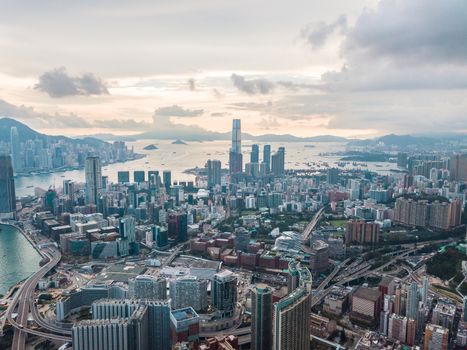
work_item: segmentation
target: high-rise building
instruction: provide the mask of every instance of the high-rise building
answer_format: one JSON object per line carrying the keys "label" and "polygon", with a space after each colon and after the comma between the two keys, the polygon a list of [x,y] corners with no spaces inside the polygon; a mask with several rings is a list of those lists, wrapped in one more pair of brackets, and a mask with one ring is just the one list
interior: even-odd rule
{"label": "high-rise building", "polygon": [[134,216],[129,215],[120,219],[119,231],[121,242],[121,246],[122,250],[119,253],[120,255],[125,256],[129,254],[134,255],[139,253],[139,246],[136,242],[136,221]]}
{"label": "high-rise building", "polygon": [[7,155],[0,155],[0,218],[12,219],[15,218],[16,208],[16,203],[15,186],[13,169],[11,156]]}
{"label": "high-rise building", "polygon": [[12,161],[13,165],[14,173],[17,173],[22,171],[22,162],[20,144],[19,136],[17,128],[13,126],[10,130],[11,153]]}
{"label": "high-rise building", "polygon": [[450,172],[451,180],[458,181],[467,181],[467,154],[458,154],[451,157],[450,164]]}
{"label": "high-rise building", "polygon": [[130,175],[129,171],[118,171],[117,175],[118,179],[118,183],[129,183],[130,181]]}
{"label": "high-rise building", "polygon": [[358,221],[347,221],[345,228],[345,242],[348,246],[353,243],[366,244],[375,243],[379,241],[379,235],[380,227],[378,223],[372,222],[366,222],[362,220]]}
{"label": "high-rise building", "polygon": [[218,160],[208,160],[206,164],[207,179],[208,187],[209,188],[221,184],[221,162]]}
{"label": "high-rise building", "polygon": [[162,277],[158,278],[154,276],[150,275],[139,275],[134,278],[129,279],[129,295],[131,298],[138,299],[163,300],[167,298],[167,284],[166,279]]}
{"label": "high-rise building", "polygon": [[86,192],[86,200],[87,204],[92,204],[97,205],[99,197],[102,191],[102,176],[101,161],[99,157],[95,156],[86,157],[85,168]]}
{"label": "high-rise building", "polygon": [[266,284],[257,284],[252,290],[251,297],[252,301],[251,314],[252,323],[251,330],[252,331],[251,338],[251,349],[256,350],[272,350],[272,341],[273,337],[272,332],[272,291]]}
{"label": "high-rise building", "polygon": [[185,242],[188,238],[187,231],[188,229],[187,224],[187,214],[179,212],[174,212],[169,214],[168,219],[168,237],[178,242]]}
{"label": "high-rise building", "polygon": [[289,264],[289,271],[298,270],[298,278],[299,284],[294,291],[274,304],[273,333],[273,350],[289,349],[300,350],[306,350],[310,349],[310,338],[311,320],[310,316],[312,288],[312,276],[308,269],[300,267],[295,261]]}
{"label": "high-rise building", "polygon": [[211,286],[211,292],[213,305],[217,310],[221,317],[231,317],[234,315],[237,299],[237,278],[235,274],[231,271],[225,270],[214,275]]}
{"label": "high-rise building", "polygon": [[266,174],[270,172],[271,156],[271,146],[269,145],[264,145],[263,148],[263,162],[265,165]]}
{"label": "high-rise building", "polygon": [[259,163],[259,147],[257,144],[253,144],[251,147],[250,159],[250,163]]}
{"label": "high-rise building", "polygon": [[235,174],[243,172],[243,162],[241,144],[241,119],[233,119],[232,132],[232,143],[229,154],[229,170],[230,174]]}
{"label": "high-rise building", "polygon": [[132,300],[102,299],[92,303],[93,320],[82,321],[74,324],[72,330],[73,350],[121,350],[171,350],[170,329],[170,308],[167,302],[144,300]]}
{"label": "high-rise building", "polygon": [[208,282],[207,280],[199,279],[193,276],[185,276],[187,277],[182,277],[175,280],[171,280],[170,285],[170,293],[172,309],[179,309],[191,306],[195,311],[199,311],[207,309],[208,305],[207,292]]}
{"label": "high-rise building", "polygon": [[200,319],[198,315],[192,307],[187,307],[185,308],[171,311],[170,317],[171,325],[170,323],[171,332],[171,336],[172,344],[185,343],[197,343],[199,340],[199,325]]}
{"label": "high-rise building", "polygon": [[271,172],[276,176],[280,176],[284,175],[285,171],[285,148],[283,147],[279,147],[278,151],[274,154],[272,155],[271,160]]}
{"label": "high-rise building", "polygon": [[407,318],[413,319],[417,319],[418,302],[418,292],[417,283],[413,282],[409,285],[407,292],[406,313]]}
{"label": "high-rise building", "polygon": [[425,306],[426,308],[427,304],[429,289],[429,278],[426,276],[424,276],[422,282],[421,301],[422,301],[424,306]]}
{"label": "high-rise building", "polygon": [[163,173],[163,181],[164,187],[165,187],[167,192],[168,192],[170,188],[172,183],[171,176],[171,171],[169,170],[164,170]]}
{"label": "high-rise building", "polygon": [[405,343],[406,342],[407,334],[406,335],[407,329],[407,317],[402,316],[394,314],[393,314],[389,317],[388,336],[389,338],[393,340],[397,340],[403,343]]}
{"label": "high-rise building", "polygon": [[143,170],[136,170],[133,172],[134,182],[137,183],[141,183],[145,182],[145,171]]}
{"label": "high-rise building", "polygon": [[339,169],[337,168],[329,168],[327,171],[327,183],[330,185],[334,185],[338,183],[339,177]]}
{"label": "high-rise building", "polygon": [[436,350],[447,350],[449,342],[449,330],[441,326],[431,324],[427,324],[425,328],[424,345],[423,349]]}

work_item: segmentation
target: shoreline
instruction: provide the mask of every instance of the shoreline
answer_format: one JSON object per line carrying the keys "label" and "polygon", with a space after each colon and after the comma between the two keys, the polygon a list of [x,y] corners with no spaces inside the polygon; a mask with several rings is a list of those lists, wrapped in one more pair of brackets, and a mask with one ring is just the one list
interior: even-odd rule
{"label": "shoreline", "polygon": [[[71,167],[66,167],[47,170],[41,171],[43,170],[39,170],[35,171],[33,170],[27,173],[23,173],[17,174],[14,175],[14,178],[27,178],[31,176],[51,174],[72,171],[82,170],[86,167],[82,166],[69,166]],[[102,164],[102,167],[114,164],[123,164],[144,158],[148,155],[144,154],[138,154],[140,153],[134,155],[136,156],[132,159],[128,159],[124,161],[118,161],[111,163]]]}
{"label": "shoreline", "polygon": [[[3,226],[7,226],[12,227],[18,230],[39,255],[43,260],[45,258],[45,256],[40,250],[36,243],[29,237],[28,236],[25,231],[16,225],[8,222],[7,223],[3,222],[0,222],[0,227]],[[4,301],[7,297],[11,297],[13,294],[14,296],[13,290],[20,287],[22,283],[23,283],[30,277],[28,276],[16,282],[10,286],[9,286],[4,295],[2,298]],[[40,263],[37,268],[40,269]]]}

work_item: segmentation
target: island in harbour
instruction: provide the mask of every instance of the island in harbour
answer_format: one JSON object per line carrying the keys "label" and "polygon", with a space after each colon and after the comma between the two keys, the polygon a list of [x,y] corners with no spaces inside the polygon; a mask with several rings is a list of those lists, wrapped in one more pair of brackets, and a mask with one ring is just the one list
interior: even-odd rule
{"label": "island in harbour", "polygon": [[157,150],[158,148],[155,144],[151,144],[146,146],[145,145],[144,150]]}
{"label": "island in harbour", "polygon": [[182,140],[178,139],[174,141],[173,140],[172,144],[181,145],[187,145],[187,143],[186,143]]}

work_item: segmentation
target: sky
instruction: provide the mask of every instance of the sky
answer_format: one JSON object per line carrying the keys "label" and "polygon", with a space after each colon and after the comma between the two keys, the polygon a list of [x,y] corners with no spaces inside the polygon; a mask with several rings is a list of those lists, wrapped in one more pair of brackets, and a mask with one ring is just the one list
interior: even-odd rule
{"label": "sky", "polygon": [[230,130],[232,118],[242,118],[242,130],[251,134],[291,134],[304,137],[329,134],[348,137],[372,137],[389,133],[416,134],[467,132],[467,0],[290,0],[202,0],[100,1],[0,0],[0,116],[13,117],[42,132],[74,136],[104,133],[131,135],[152,130],[173,130],[195,126],[211,131],[225,132]]}

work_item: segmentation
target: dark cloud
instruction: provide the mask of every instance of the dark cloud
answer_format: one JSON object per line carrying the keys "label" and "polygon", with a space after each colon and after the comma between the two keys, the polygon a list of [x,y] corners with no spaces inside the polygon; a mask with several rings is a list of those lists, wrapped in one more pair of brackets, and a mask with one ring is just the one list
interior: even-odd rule
{"label": "dark cloud", "polygon": [[231,79],[235,87],[241,91],[250,95],[261,94],[268,94],[274,91],[274,84],[268,80],[264,79],[256,79],[246,80],[245,77],[236,74],[232,74]]}
{"label": "dark cloud", "polygon": [[198,109],[194,110],[186,109],[178,105],[173,105],[171,106],[161,107],[157,109],[156,108],[155,114],[156,116],[167,117],[193,117],[201,115],[204,111],[203,109]]}
{"label": "dark cloud", "polygon": [[337,31],[343,34],[347,29],[347,17],[344,15],[340,15],[334,22],[327,24],[323,22],[312,24],[308,26],[302,30],[301,35],[310,44],[313,49],[318,49],[323,46],[330,35]]}
{"label": "dark cloud", "polygon": [[80,76],[73,77],[69,75],[64,67],[61,67],[48,72],[43,73],[39,78],[39,81],[34,88],[46,93],[51,97],[58,98],[67,96],[86,95],[100,95],[109,93],[105,84],[102,80],[91,73],[86,73]]}
{"label": "dark cloud", "polygon": [[433,0],[381,0],[374,9],[364,11],[359,17],[353,27],[348,28],[341,46],[341,56],[347,62],[340,71],[328,72],[322,76],[323,88],[330,91],[395,90],[440,89],[467,89],[467,12],[467,2],[463,0],[447,0],[443,1]]}

